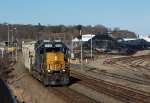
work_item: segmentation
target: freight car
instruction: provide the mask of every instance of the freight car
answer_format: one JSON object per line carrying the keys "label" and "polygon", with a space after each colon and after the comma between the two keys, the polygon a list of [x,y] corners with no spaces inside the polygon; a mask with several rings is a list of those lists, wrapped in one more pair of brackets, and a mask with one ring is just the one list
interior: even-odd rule
{"label": "freight car", "polygon": [[35,52],[34,48],[36,41],[26,42],[23,41],[22,44],[22,51],[23,63],[25,67],[29,72],[30,74],[31,72],[31,65],[33,65],[35,60]]}
{"label": "freight car", "polygon": [[[25,57],[24,55],[24,64],[28,61],[33,61],[26,63],[31,66],[26,66],[34,77],[41,81],[44,85],[65,85],[69,84],[70,80],[69,81],[70,74],[68,60],[69,55],[68,54],[69,49],[68,48],[64,43],[60,41],[40,40],[41,41],[37,41],[34,45],[34,52],[32,52],[32,49],[28,49],[28,55]],[[27,58],[29,59],[26,59]]]}

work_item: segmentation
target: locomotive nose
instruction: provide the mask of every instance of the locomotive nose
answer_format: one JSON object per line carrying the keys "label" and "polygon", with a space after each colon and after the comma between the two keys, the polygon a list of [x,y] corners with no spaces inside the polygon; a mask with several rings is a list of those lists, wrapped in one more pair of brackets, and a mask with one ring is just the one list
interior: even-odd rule
{"label": "locomotive nose", "polygon": [[47,53],[47,70],[50,71],[62,71],[66,68],[65,67],[64,54],[62,53]]}

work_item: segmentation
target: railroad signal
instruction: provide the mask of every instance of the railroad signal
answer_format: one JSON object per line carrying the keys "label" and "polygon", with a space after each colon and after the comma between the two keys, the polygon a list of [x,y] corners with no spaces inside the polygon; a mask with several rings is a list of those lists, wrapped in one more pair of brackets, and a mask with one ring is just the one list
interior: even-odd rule
{"label": "railroad signal", "polygon": [[77,25],[76,29],[77,28],[79,30],[83,29],[82,28],[82,25]]}
{"label": "railroad signal", "polygon": [[83,49],[82,51],[82,32],[81,28],[82,30],[82,25],[79,25],[76,27],[79,31],[79,35],[77,35],[77,38],[80,40],[81,44],[81,61],[80,59],[81,63],[81,70],[82,68],[82,64],[83,60],[82,53]]}
{"label": "railroad signal", "polygon": [[[83,25],[77,25],[76,29],[77,27],[77,31],[78,30],[81,32],[82,26]],[[81,34],[77,35],[77,39],[81,40],[82,38],[82,34],[80,33]]]}

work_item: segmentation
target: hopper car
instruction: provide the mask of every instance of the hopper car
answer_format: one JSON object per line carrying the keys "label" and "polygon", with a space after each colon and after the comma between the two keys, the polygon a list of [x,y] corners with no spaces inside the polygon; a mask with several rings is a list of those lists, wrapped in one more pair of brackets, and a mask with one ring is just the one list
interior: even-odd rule
{"label": "hopper car", "polygon": [[[63,42],[54,40],[53,41],[47,40],[41,40],[34,43],[34,47],[32,44],[32,48],[33,46],[34,48],[33,52],[31,48],[28,48],[28,51],[27,56],[23,56],[25,63],[24,61],[25,66],[33,76],[34,77],[41,81],[45,86],[50,85],[66,85],[70,83],[70,73],[68,60],[69,56],[68,53],[69,49]],[[24,44],[23,48],[25,46]],[[25,52],[25,50],[22,51]],[[26,63],[28,64],[25,64]]]}

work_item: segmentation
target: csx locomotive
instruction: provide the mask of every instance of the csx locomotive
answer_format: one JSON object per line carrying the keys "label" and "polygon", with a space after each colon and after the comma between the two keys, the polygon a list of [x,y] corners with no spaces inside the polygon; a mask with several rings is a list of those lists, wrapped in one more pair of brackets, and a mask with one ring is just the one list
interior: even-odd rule
{"label": "csx locomotive", "polygon": [[70,74],[68,60],[68,53],[69,49],[68,48],[63,42],[59,41],[41,40],[42,41],[37,41],[34,45],[34,52],[29,50],[29,55],[31,68],[30,69],[28,68],[31,73],[36,78],[41,81],[44,85],[65,85],[69,84],[70,80],[69,81]]}

